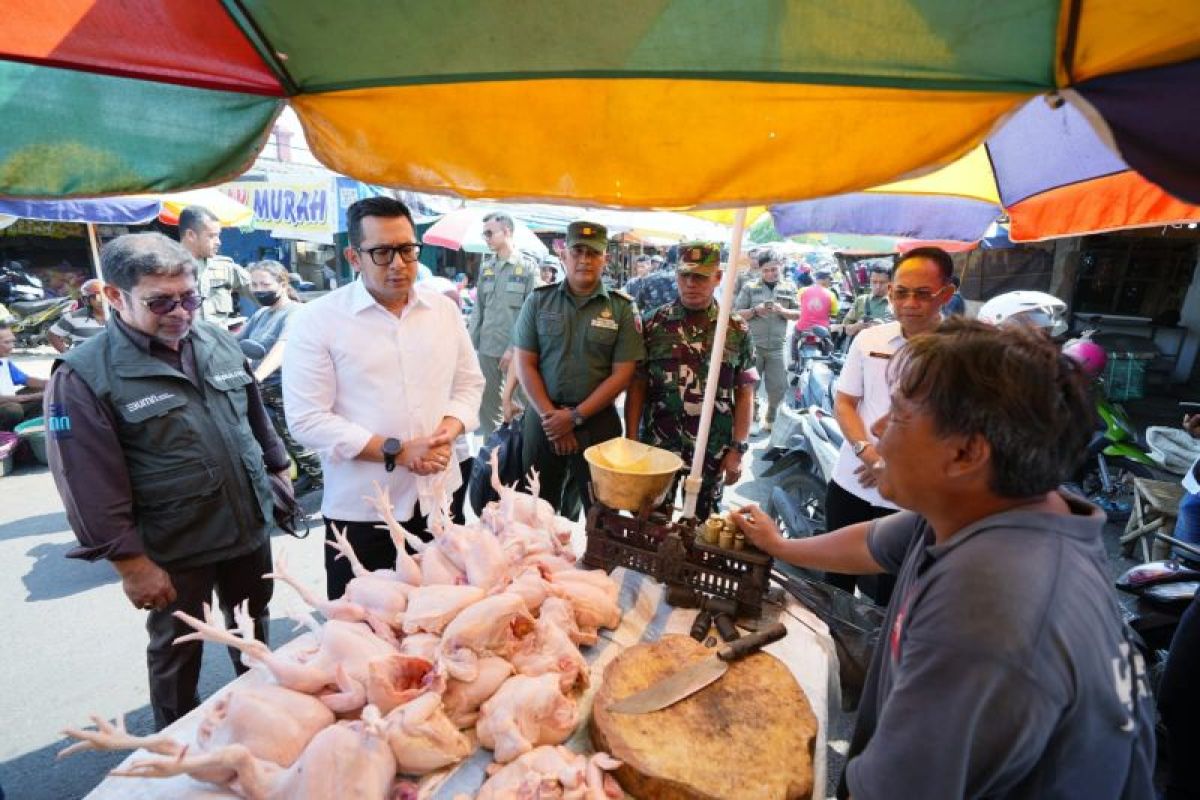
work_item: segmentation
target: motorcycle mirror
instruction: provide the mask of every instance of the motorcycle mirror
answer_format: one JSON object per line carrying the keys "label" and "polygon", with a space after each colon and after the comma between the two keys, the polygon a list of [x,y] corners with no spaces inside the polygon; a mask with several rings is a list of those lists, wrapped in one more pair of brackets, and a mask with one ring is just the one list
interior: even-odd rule
{"label": "motorcycle mirror", "polygon": [[266,350],[259,342],[249,339],[243,339],[238,342],[244,355],[251,360],[260,360],[266,357]]}

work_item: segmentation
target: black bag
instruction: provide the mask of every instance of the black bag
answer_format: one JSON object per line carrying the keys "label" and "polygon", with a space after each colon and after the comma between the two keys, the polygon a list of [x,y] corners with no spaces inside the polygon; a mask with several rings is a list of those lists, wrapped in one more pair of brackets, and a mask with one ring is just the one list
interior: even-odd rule
{"label": "black bag", "polygon": [[492,500],[497,500],[498,496],[491,483],[491,453],[496,450],[500,482],[505,485],[521,484],[523,478],[522,457],[523,427],[523,415],[519,415],[508,423],[502,423],[485,441],[473,463],[468,488],[468,497],[475,514],[480,515],[485,505]]}
{"label": "black bag", "polygon": [[[300,539],[306,538],[309,533],[309,528],[307,514],[297,501],[290,478],[274,473],[269,473],[268,480],[271,489],[273,502],[273,522],[286,533]],[[303,533],[298,532],[302,525],[304,529]]]}

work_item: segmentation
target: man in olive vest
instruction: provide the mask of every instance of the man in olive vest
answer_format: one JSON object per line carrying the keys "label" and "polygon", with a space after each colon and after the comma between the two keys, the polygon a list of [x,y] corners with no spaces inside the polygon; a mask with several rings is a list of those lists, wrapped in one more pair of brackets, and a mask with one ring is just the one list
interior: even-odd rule
{"label": "man in olive vest", "polygon": [[[271,480],[287,483],[288,457],[267,416],[247,362],[234,338],[214,325],[194,319],[202,299],[196,289],[196,264],[186,249],[159,233],[122,235],[105,247],[101,256],[106,298],[114,311],[104,331],[66,353],[56,362],[46,395],[49,464],[79,546],[67,556],[89,560],[109,559],[121,577],[124,591],[135,608],[147,611],[150,700],[160,730],[195,707],[202,649],[199,641],[174,646],[174,639],[192,630],[172,615],[179,610],[200,617],[215,588],[228,626],[235,606],[246,601],[258,638],[265,640],[265,622],[273,585],[262,577],[272,566],[268,535],[272,519]],[[235,669],[246,669],[235,657]]]}

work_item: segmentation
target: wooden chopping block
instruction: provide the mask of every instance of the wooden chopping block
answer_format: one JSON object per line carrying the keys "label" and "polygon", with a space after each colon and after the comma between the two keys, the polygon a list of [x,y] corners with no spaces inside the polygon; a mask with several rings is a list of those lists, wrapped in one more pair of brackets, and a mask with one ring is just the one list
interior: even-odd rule
{"label": "wooden chopping block", "polygon": [[805,695],[786,666],[771,654],[758,652],[733,663],[721,679],[664,710],[637,715],[608,712],[607,706],[714,652],[686,635],[665,635],[658,642],[635,645],[608,664],[594,700],[590,730],[595,749],[606,751],[624,764],[614,774],[627,793],[641,800],[797,800],[812,798],[817,720]]}

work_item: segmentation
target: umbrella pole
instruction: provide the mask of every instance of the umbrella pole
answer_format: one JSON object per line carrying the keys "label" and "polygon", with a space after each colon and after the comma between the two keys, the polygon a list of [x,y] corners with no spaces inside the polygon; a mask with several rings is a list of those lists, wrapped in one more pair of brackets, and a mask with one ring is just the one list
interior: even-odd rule
{"label": "umbrella pole", "polygon": [[702,472],[705,453],[710,431],[724,348],[734,298],[733,295],[741,252],[741,244],[745,226],[746,208],[739,208],[735,214],[728,264],[725,270],[721,285],[718,322],[714,337],[705,387],[705,391],[690,472],[684,483],[685,494],[682,514],[683,518],[694,518],[698,496],[702,483]]}
{"label": "umbrella pole", "polygon": [[101,271],[99,249],[98,237],[95,224],[89,222],[86,225],[94,273],[96,278],[101,278]]}

